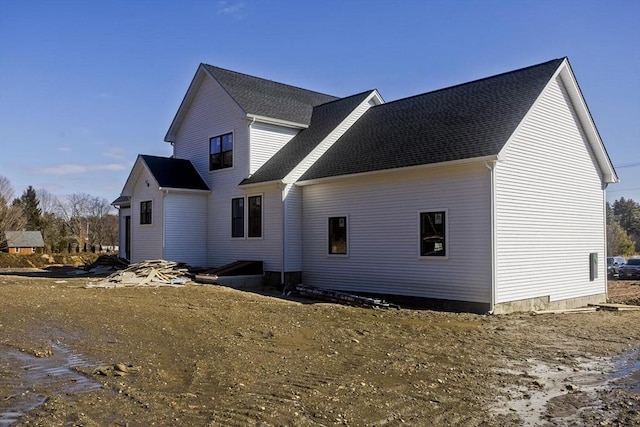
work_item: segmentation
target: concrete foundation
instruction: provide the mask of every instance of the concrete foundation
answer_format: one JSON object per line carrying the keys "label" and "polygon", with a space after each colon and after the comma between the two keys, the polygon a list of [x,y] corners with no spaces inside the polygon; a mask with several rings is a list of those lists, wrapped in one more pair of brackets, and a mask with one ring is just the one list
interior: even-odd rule
{"label": "concrete foundation", "polygon": [[243,276],[219,276],[216,281],[220,285],[238,289],[251,289],[262,288],[264,283],[264,275],[245,275]]}
{"label": "concrete foundation", "polygon": [[556,310],[571,309],[585,307],[589,304],[596,304],[606,302],[607,296],[605,293],[554,301],[550,301],[548,296],[508,302],[496,304],[494,310],[494,314],[505,314],[517,312],[526,312],[548,310]]}

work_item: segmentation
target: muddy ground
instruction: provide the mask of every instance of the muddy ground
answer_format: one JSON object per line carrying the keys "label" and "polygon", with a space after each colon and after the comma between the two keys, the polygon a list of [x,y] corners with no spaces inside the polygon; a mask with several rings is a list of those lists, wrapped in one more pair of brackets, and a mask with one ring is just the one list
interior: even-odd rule
{"label": "muddy ground", "polygon": [[[89,280],[51,272],[0,272],[0,425],[59,426],[381,426],[412,425],[511,426],[640,425],[640,311],[567,314],[489,316],[416,310],[374,310],[282,297],[274,291],[247,292],[215,286],[186,286],[179,288],[84,289]],[[640,297],[640,282],[611,282],[610,294],[625,301]],[[624,288],[625,296],[616,295],[616,290]]]}

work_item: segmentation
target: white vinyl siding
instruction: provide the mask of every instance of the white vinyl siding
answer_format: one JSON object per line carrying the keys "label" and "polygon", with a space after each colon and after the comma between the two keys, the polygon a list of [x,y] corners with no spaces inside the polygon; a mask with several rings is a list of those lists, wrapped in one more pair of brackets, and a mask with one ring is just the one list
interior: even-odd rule
{"label": "white vinyl siding", "polygon": [[283,193],[285,210],[284,226],[285,240],[285,271],[289,272],[302,271],[302,245],[303,238],[302,213],[303,209],[302,204],[302,196],[303,188],[290,184],[285,189]]}
{"label": "white vinyl siding", "polygon": [[[174,157],[191,160],[200,175],[206,179],[209,186],[213,189],[218,180],[226,181],[230,178],[242,177],[235,181],[231,181],[235,185],[248,175],[248,141],[249,133],[246,115],[229,95],[222,88],[213,78],[205,77],[187,110],[180,127],[177,131],[174,146]],[[233,167],[209,172],[209,138],[233,132],[234,144],[233,156],[234,160]]]}
{"label": "white vinyl siding", "polygon": [[[140,174],[135,182],[131,204],[131,223],[132,241],[131,262],[135,263],[151,259],[161,259],[163,256],[163,225],[162,193],[158,190],[158,186],[153,177],[149,174],[145,168],[142,168]],[[152,224],[140,224],[140,201],[152,201]]]}
{"label": "white vinyl siding", "polygon": [[[208,245],[209,251],[208,262],[209,266],[218,267],[239,260],[248,260],[263,261],[265,271],[281,271],[282,261],[282,210],[281,191],[274,186],[260,192],[262,196],[262,238],[232,238],[231,233],[232,216],[231,201],[234,198],[256,195],[256,191],[247,193],[234,186],[219,187],[218,192],[214,189],[210,198],[208,216]],[[245,224],[248,219],[245,215]]]}
{"label": "white vinyl siding", "polygon": [[[490,175],[483,163],[463,166],[355,177],[325,184],[316,184],[303,187],[303,282],[307,284],[333,289],[489,303],[491,290]],[[419,212],[427,212],[447,209],[448,237],[447,258],[433,257],[427,259],[419,254]],[[329,217],[348,215],[349,239],[348,258],[328,255],[327,221]]]}
{"label": "white vinyl siding", "polygon": [[164,217],[165,221],[164,246],[165,250],[164,259],[187,263],[193,266],[206,266],[207,262],[206,219],[208,194],[184,194],[171,192],[164,196]]}
{"label": "white vinyl siding", "polygon": [[256,171],[299,132],[299,129],[295,129],[263,123],[256,122],[251,125],[250,132],[250,160],[249,173],[252,174]]}
{"label": "white vinyl siding", "polygon": [[[606,261],[604,243],[604,218],[602,182],[589,147],[568,104],[568,98],[561,84],[555,79],[550,84],[504,150],[496,167],[496,303],[549,296],[551,301],[603,293],[606,292]],[[589,255],[592,251],[598,253],[599,268],[598,279],[589,281]]]}

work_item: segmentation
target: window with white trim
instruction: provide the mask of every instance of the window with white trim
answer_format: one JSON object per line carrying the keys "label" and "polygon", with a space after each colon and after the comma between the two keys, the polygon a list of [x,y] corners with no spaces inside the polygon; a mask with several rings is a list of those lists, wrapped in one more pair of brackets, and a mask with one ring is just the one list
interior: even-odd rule
{"label": "window with white trim", "polygon": [[232,199],[232,238],[240,238],[244,237],[244,197]]}
{"label": "window with white trim", "polygon": [[420,224],[420,256],[425,257],[443,257],[447,256],[446,215],[446,211],[435,211],[431,212],[420,212],[419,216]]}
{"label": "window with white trim", "polygon": [[228,133],[222,135],[216,136],[209,139],[210,149],[210,171],[233,167],[233,133]]}
{"label": "window with white trim", "polygon": [[348,237],[347,228],[348,225],[346,216],[328,217],[328,253],[331,255],[348,255],[348,246],[347,241]]}
{"label": "window with white trim", "polygon": [[249,238],[262,238],[263,219],[262,216],[262,195],[256,195],[252,196],[236,198],[231,199],[231,238],[244,238],[245,234]]}
{"label": "window with white trim", "polygon": [[262,237],[262,196],[249,196],[248,199],[248,238],[257,238]]}
{"label": "window with white trim", "polygon": [[141,202],[140,203],[140,224],[152,224],[152,201],[143,201]]}

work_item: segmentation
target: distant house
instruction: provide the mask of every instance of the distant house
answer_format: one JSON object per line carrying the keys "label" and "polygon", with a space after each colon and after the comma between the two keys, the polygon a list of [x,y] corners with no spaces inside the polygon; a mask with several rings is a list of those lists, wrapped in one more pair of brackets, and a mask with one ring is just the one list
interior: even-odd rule
{"label": "distant house", "polygon": [[217,268],[237,260],[263,261],[267,281],[277,284],[301,283],[344,291],[400,296],[480,312],[493,312],[578,306],[606,299],[605,227],[604,206],[606,186],[618,180],[566,57],[518,70],[386,103],[376,90],[339,98],[203,64],[199,66],[164,140],[174,147],[171,159],[140,155],[115,205],[120,207],[120,254],[135,261],[162,258]]}
{"label": "distant house", "polygon": [[42,235],[40,231],[5,231],[5,238],[2,247],[4,247],[8,253],[24,255],[36,253],[36,250],[45,246]]}

